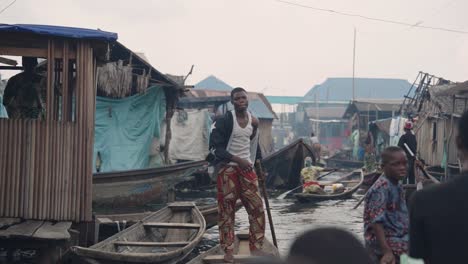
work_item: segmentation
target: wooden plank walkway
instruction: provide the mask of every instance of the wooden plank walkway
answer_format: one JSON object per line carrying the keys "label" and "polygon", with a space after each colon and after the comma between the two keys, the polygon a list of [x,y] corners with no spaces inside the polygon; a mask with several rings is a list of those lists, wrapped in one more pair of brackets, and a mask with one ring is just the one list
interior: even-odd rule
{"label": "wooden plank walkway", "polygon": [[25,239],[37,239],[60,240],[65,240],[70,239],[70,235],[68,230],[71,226],[72,222],[59,222],[55,223],[47,221],[37,220],[28,220],[21,222],[20,218],[0,218],[0,227],[10,226],[4,230],[0,230],[0,239],[18,238]]}

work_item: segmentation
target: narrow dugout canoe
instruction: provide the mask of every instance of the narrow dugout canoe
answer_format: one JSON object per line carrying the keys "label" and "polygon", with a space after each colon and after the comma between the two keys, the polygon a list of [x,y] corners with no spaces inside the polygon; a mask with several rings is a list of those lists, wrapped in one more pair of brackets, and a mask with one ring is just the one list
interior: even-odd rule
{"label": "narrow dugout canoe", "polygon": [[88,248],[78,247],[72,247],[72,250],[75,254],[84,259],[90,259],[98,263],[176,263],[186,257],[200,241],[206,229],[206,224],[202,214],[193,202],[178,202],[170,204],[166,207],[148,216],[139,222],[107,239]]}

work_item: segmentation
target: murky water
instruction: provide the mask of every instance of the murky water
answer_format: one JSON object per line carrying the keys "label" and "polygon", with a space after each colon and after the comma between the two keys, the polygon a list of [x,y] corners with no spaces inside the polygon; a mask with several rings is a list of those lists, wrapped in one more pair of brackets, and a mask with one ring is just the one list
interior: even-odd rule
{"label": "murky water", "polygon": [[[352,199],[342,200],[333,200],[307,204],[298,203],[291,195],[284,199],[277,199],[278,193],[270,193],[269,198],[270,206],[280,252],[282,256],[287,255],[289,248],[297,236],[309,229],[325,226],[333,226],[345,229],[351,232],[362,241],[363,229],[362,220],[363,204],[357,209],[353,209],[358,200],[361,196],[355,194]],[[185,262],[199,254],[218,244],[218,229],[216,226],[206,231],[202,241],[199,245],[190,255]],[[178,200],[188,200],[195,201],[199,204],[209,204],[216,203],[214,190],[206,192],[196,192],[184,193],[178,196]],[[236,231],[248,229],[248,215],[243,207],[236,214]],[[21,251],[20,263],[34,263],[34,258],[29,255],[29,251]],[[266,236],[272,242],[269,223],[267,217]],[[335,173],[327,177],[327,180],[333,180],[344,174]],[[0,251],[0,263],[5,263],[5,252]]]}
{"label": "murky water", "polygon": [[[282,200],[274,198],[278,196],[278,193],[268,195],[269,199],[272,216],[279,249],[282,256],[286,255],[295,238],[307,230],[314,228],[326,226],[332,226],[342,228],[351,232],[359,239],[363,241],[363,223],[362,219],[363,209],[363,205],[356,209],[353,208],[361,196],[355,194],[352,199],[342,200],[332,200],[306,204],[298,203],[292,196]],[[206,233],[200,247],[194,251],[194,255],[200,251],[204,251],[218,242],[218,228],[214,227],[209,230]],[[243,207],[236,214],[236,231],[248,229],[248,215]],[[267,238],[271,240],[270,226],[267,223],[266,232]],[[337,178],[343,174],[336,173],[335,175],[331,175],[327,180],[332,180]],[[209,203],[210,199],[205,198],[204,201]],[[215,198],[211,198],[213,203]]]}

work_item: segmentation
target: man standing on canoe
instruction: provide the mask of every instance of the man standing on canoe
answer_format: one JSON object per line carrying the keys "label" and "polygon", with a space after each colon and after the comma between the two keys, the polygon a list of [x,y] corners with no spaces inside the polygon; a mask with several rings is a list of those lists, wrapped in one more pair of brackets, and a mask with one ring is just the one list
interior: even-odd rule
{"label": "man standing on canoe", "polygon": [[404,192],[402,186],[399,182],[405,178],[407,173],[407,158],[405,152],[399,147],[393,146],[385,149],[381,156],[383,173],[366,194],[364,214],[364,235],[366,246],[371,252],[377,263],[384,264],[392,264],[399,263],[399,256],[408,251],[409,230],[409,217]]}
{"label": "man standing on canoe", "polygon": [[231,90],[231,102],[234,107],[234,111],[229,111],[213,123],[210,139],[210,153],[214,156],[215,162],[219,167],[217,179],[217,194],[219,217],[220,244],[225,253],[224,261],[233,263],[235,206],[236,202],[240,198],[249,216],[250,227],[249,232],[250,249],[252,253],[260,253],[262,248],[265,230],[265,218],[262,200],[258,190],[258,180],[253,165],[255,160],[261,159],[261,152],[258,146],[258,120],[248,112],[248,95],[244,89],[239,87]]}

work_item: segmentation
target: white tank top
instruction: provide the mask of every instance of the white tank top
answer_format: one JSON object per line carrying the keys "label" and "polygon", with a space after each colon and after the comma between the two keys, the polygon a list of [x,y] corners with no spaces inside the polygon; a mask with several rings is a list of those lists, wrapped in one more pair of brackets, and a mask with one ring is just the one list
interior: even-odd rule
{"label": "white tank top", "polygon": [[[250,156],[251,156],[250,147],[250,138],[253,132],[252,121],[251,113],[247,112],[248,116],[248,120],[247,124],[245,128],[240,127],[239,123],[238,123],[236,115],[234,111],[232,111],[233,119],[233,128],[230,140],[227,149],[228,152],[233,155],[251,162],[252,163]],[[235,164],[233,161],[229,164]]]}

